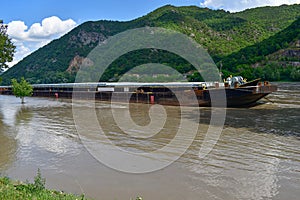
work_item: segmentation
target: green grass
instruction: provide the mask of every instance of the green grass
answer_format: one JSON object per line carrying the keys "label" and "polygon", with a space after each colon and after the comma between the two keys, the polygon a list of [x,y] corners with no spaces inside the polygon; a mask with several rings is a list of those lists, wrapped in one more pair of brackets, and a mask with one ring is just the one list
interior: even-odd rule
{"label": "green grass", "polygon": [[[63,192],[51,190],[49,190],[45,188],[45,184],[46,180],[41,175],[41,173],[39,169],[38,170],[37,174],[34,178],[34,182],[32,183],[28,183],[30,182],[23,183],[18,181],[14,181],[10,179],[7,177],[0,177],[0,200],[87,200],[87,199],[83,194],[79,196],[72,194],[67,194]],[[129,199],[132,200],[143,200],[142,197],[137,197],[134,199]]]}
{"label": "green grass", "polygon": [[65,200],[81,200],[88,199],[83,196],[85,195],[78,196],[71,194],[67,194],[62,192],[51,190],[46,189],[45,186],[45,180],[41,175],[40,171],[38,169],[38,173],[34,179],[34,183],[24,183],[10,180],[9,178],[5,177],[1,177],[0,180],[0,199],[11,200]]}

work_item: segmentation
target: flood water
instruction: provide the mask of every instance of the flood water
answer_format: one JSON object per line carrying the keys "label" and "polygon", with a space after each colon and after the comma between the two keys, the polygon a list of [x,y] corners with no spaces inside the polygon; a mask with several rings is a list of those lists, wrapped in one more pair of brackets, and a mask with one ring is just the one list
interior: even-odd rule
{"label": "flood water", "polygon": [[[39,168],[46,179],[46,187],[78,194],[84,193],[88,197],[95,199],[128,199],[141,196],[145,199],[203,199],[211,200],[220,199],[224,200],[241,199],[299,199],[300,191],[300,83],[277,83],[280,88],[277,92],[268,96],[264,103],[251,108],[226,108],[226,118],[224,128],[211,152],[204,157],[199,158],[199,151],[205,139],[205,134],[209,128],[211,112],[211,108],[187,108],[181,113],[179,107],[166,106],[153,114],[158,119],[166,114],[167,118],[161,131],[156,135],[145,138],[138,138],[138,129],[135,136],[129,136],[123,133],[120,127],[113,119],[112,107],[120,113],[129,110],[133,121],[140,126],[146,126],[150,123],[149,110],[149,105],[135,104],[109,104],[98,101],[95,105],[95,112],[99,123],[112,144],[125,151],[140,152],[152,152],[163,147],[171,142],[182,125],[179,120],[184,119],[188,126],[200,126],[191,145],[183,155],[175,162],[169,166],[153,172],[135,174],[122,172],[111,168],[99,161],[87,149],[77,131],[74,120],[72,105],[85,107],[90,103],[82,101],[75,105],[71,100],[39,98],[26,98],[26,105],[20,105],[20,99],[10,96],[0,96],[0,176],[8,176],[14,179],[32,181]],[[121,158],[115,164],[116,168],[122,169],[129,162]],[[97,139],[89,136],[84,137],[85,141],[92,143],[102,142]],[[167,159],[174,152],[162,151],[161,156]],[[134,166],[140,169],[147,168],[146,164],[142,162]],[[179,138],[183,141],[189,139],[191,130],[186,129],[186,138]],[[90,120],[83,109],[81,119]]]}

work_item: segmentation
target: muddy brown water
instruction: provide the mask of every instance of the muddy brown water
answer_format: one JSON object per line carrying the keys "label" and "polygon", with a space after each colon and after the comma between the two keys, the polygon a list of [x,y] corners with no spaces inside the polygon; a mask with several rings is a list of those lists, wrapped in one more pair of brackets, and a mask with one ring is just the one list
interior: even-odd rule
{"label": "muddy brown water", "polygon": [[[79,194],[83,193],[88,197],[96,199],[130,199],[140,195],[145,199],[221,199],[225,200],[240,199],[299,199],[300,192],[300,83],[278,83],[279,90],[267,97],[266,103],[250,108],[226,108],[226,121],[220,136],[211,152],[205,158],[199,158],[198,154],[210,124],[211,108],[189,108],[184,113],[180,113],[180,107],[164,106],[167,117],[163,130],[158,134],[150,138],[142,138],[130,137],[123,133],[116,123],[112,119],[111,106],[121,111],[129,108],[132,120],[140,126],[146,126],[151,121],[148,113],[150,105],[134,104],[116,104],[110,105],[104,102],[96,102],[95,108],[99,123],[107,134],[112,143],[122,149],[135,152],[150,152],[161,148],[170,143],[179,129],[181,117],[185,118],[187,122],[199,126],[199,130],[191,145],[179,160],[167,167],[150,173],[137,174],[125,173],[108,167],[91,155],[82,142],[76,129],[73,116],[71,100],[39,98],[26,98],[26,105],[20,105],[20,99],[10,96],[0,96],[0,172],[2,176],[8,176],[15,179],[32,181],[39,167],[45,179],[48,188]],[[116,163],[121,169],[124,161],[120,158],[120,163]],[[196,121],[198,111],[201,119]],[[147,167],[140,162],[138,167]],[[166,156],[173,152],[165,152]]]}

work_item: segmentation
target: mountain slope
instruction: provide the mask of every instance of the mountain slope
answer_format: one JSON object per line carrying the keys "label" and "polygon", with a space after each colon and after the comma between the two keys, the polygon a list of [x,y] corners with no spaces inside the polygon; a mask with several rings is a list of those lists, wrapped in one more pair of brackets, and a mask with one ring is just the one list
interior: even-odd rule
{"label": "mountain slope", "polygon": [[[216,62],[223,61],[224,65],[225,73],[240,72],[236,66],[250,68],[253,63],[240,63],[240,58],[236,55],[244,55],[243,52],[248,48],[252,49],[250,54],[254,57],[260,56],[259,52],[251,47],[256,44],[260,46],[266,40],[271,37],[281,37],[280,33],[292,25],[299,15],[300,11],[300,5],[269,7],[251,9],[238,13],[231,13],[221,10],[212,10],[205,8],[200,8],[195,6],[183,7],[176,7],[168,5],[156,10],[138,19],[126,22],[108,21],[85,22],[68,33],[59,39],[53,41],[25,58],[2,75],[3,80],[3,84],[10,84],[10,78],[19,78],[23,76],[31,83],[52,83],[73,82],[80,63],[97,44],[111,36],[129,29],[147,26],[168,28],[174,30],[179,31],[191,37],[200,44],[205,47]],[[166,61],[168,57],[172,66],[184,68],[183,72],[187,73],[191,68],[189,64],[171,55],[166,54],[162,56]],[[150,51],[143,53],[145,63],[160,56]],[[120,69],[121,62],[116,61],[111,68]],[[120,71],[110,71],[111,75],[119,74]],[[280,49],[288,47],[290,39],[287,39],[288,46],[282,46],[279,44]],[[134,61],[128,61],[130,66],[136,66]],[[236,56],[236,62],[227,61]],[[243,73],[250,78],[254,74]],[[108,77],[104,81],[114,80]],[[268,55],[264,54],[262,60]],[[261,62],[258,58],[255,62]],[[295,39],[296,38],[291,38],[291,42]],[[268,53],[274,53],[274,51]]]}
{"label": "mountain slope", "polygon": [[[231,73],[236,71],[236,73],[252,79],[258,76],[270,80],[299,80],[295,74],[297,70],[300,76],[299,68],[300,56],[300,17],[289,26],[289,27],[262,41],[253,45],[246,47],[237,52],[230,54],[232,55],[227,56],[220,61],[225,69]],[[283,76],[279,77],[281,73]],[[294,75],[290,74],[294,72]]]}

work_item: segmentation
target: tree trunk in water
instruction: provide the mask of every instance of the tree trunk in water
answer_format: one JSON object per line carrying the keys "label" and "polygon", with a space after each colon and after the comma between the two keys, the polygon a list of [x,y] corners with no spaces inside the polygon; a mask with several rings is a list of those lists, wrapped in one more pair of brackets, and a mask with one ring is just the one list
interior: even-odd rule
{"label": "tree trunk in water", "polygon": [[21,97],[21,103],[24,104],[25,103],[24,98],[26,97]]}

